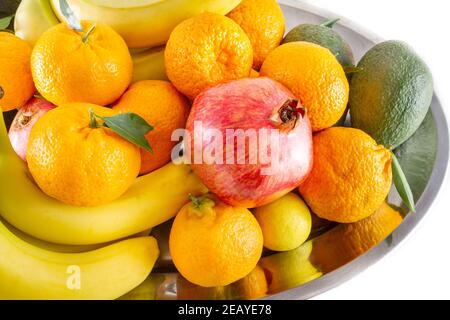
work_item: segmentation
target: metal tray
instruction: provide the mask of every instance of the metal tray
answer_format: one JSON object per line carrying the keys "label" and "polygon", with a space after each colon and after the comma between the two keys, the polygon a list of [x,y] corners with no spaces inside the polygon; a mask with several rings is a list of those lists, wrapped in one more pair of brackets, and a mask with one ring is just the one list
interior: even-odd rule
{"label": "metal tray", "polygon": [[[275,293],[260,298],[267,299],[307,299],[324,292],[342,283],[358,274],[382,258],[399,244],[417,225],[426,214],[438,193],[444,179],[449,157],[449,134],[447,121],[438,97],[434,95],[430,111],[425,121],[414,136],[396,151],[407,177],[411,184],[416,200],[417,213],[408,213],[395,190],[393,188],[389,196],[389,203],[398,206],[406,216],[403,222],[390,236],[373,248],[357,258],[345,264],[336,266],[334,270],[316,279],[298,286],[282,288]],[[172,263],[167,245],[171,221],[155,228],[152,233],[159,241],[161,256],[153,273],[142,285],[123,297],[123,299],[237,299],[242,298],[233,286],[217,288],[202,288],[189,283],[178,274]],[[301,23],[319,23],[330,18],[337,18],[335,14],[295,0],[280,0],[287,23],[286,30],[290,30],[295,26]],[[335,28],[347,41],[352,48],[357,62],[373,45],[383,40],[371,32],[342,17],[340,21]],[[7,124],[11,121],[14,113],[6,113]]]}

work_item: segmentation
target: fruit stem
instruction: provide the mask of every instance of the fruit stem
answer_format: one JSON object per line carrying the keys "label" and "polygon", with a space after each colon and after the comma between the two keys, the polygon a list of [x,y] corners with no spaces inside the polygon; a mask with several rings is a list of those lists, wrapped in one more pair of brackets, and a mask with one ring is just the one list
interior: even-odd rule
{"label": "fruit stem", "polygon": [[336,23],[341,19],[339,18],[335,18],[337,19],[333,19],[327,20],[320,24],[320,26],[331,28],[333,28]]}
{"label": "fruit stem", "polygon": [[204,200],[200,197],[195,197],[194,195],[190,194],[188,195],[189,201],[190,199],[196,209],[200,208],[201,205],[203,201]]}
{"label": "fruit stem", "polygon": [[99,126],[97,122],[95,113],[93,109],[94,108],[90,108],[89,110],[90,122],[90,128],[95,129],[99,128]]}
{"label": "fruit stem", "polygon": [[194,216],[198,218],[203,218],[205,215],[208,216],[214,215],[214,208],[216,204],[215,201],[206,195],[201,196],[197,197],[191,194],[189,194],[188,198],[192,201],[191,202],[190,208],[188,208],[189,212],[189,214]]}
{"label": "fruit stem", "polygon": [[4,91],[2,87],[0,85],[0,99],[2,99],[4,95]]}
{"label": "fruit stem", "polygon": [[87,43],[89,39],[90,34],[93,32],[96,27],[96,26],[95,22],[84,34],[82,38],[83,43]]}

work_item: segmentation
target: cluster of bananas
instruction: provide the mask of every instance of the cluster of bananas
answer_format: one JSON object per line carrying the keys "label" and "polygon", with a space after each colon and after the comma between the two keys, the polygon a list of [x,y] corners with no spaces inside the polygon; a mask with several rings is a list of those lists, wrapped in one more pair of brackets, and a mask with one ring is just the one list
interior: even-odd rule
{"label": "cluster of bananas", "polygon": [[[241,0],[126,0],[66,0],[69,6],[80,20],[94,21],[108,24],[122,36],[130,49],[134,65],[133,81],[148,80],[167,80],[164,67],[164,48],[172,30],[182,21],[205,11],[226,14],[239,4]],[[22,0],[15,17],[15,34],[33,45],[42,33],[49,28],[67,19],[61,9],[60,0]]]}
{"label": "cluster of bananas", "polygon": [[[170,164],[148,175],[138,178],[132,187],[119,199],[106,205],[92,208],[74,207],[63,204],[45,195],[31,179],[26,165],[17,157],[10,144],[4,122],[0,118],[0,217],[0,255],[5,258],[0,260],[0,299],[115,299],[135,288],[148,277],[159,255],[158,243],[145,231],[172,218],[188,200],[188,194],[200,195],[208,191],[187,166]],[[89,20],[107,23],[122,35],[130,48],[135,66],[134,80],[151,79],[165,79],[164,64],[164,45],[174,27],[183,20],[204,11],[226,14],[241,1],[238,0],[131,0],[66,0],[80,20]],[[15,18],[15,30],[17,35],[33,44],[44,31],[64,20],[59,0],[22,0]]]}

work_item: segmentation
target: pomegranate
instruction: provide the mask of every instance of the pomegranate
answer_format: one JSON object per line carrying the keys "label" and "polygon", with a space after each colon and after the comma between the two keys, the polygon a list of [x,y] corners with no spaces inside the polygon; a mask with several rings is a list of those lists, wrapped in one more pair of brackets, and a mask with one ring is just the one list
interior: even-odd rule
{"label": "pomegranate", "polygon": [[249,78],[222,84],[204,91],[195,100],[188,121],[184,149],[194,171],[208,188],[223,201],[231,205],[249,208],[260,206],[274,201],[297,187],[308,175],[312,166],[312,132],[309,119],[299,100],[286,88],[279,83],[267,78]]}
{"label": "pomegranate", "polygon": [[37,121],[41,117],[48,111],[56,107],[47,101],[39,98],[33,98],[28,101],[26,105],[21,108],[16,115],[11,125],[9,132],[9,138],[11,142],[13,148],[20,158],[26,161],[26,153],[30,132],[33,126]]}

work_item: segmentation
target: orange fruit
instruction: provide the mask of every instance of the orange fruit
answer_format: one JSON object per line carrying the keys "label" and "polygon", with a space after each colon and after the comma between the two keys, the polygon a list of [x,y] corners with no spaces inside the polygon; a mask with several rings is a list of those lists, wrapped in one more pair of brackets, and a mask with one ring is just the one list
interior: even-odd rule
{"label": "orange fruit", "polygon": [[180,92],[193,99],[202,91],[207,88],[229,80],[235,80],[249,76],[253,61],[253,52],[251,43],[248,37],[239,25],[229,18],[214,13],[204,13],[180,23],[173,31],[167,43],[165,53],[165,65],[168,78]]}
{"label": "orange fruit", "polygon": [[185,127],[190,108],[187,99],[177,91],[173,85],[166,81],[150,80],[135,83],[130,87],[115,105],[113,109],[119,112],[130,112],[138,114],[155,128],[145,136],[152,147],[153,154],[141,148],[141,158],[142,160],[140,173],[145,174],[159,168],[168,163],[171,159],[171,153],[172,149],[178,142],[171,141],[171,136],[174,130]]}
{"label": "orange fruit", "polygon": [[[34,82],[39,93],[47,100],[57,105],[73,102],[83,102],[101,105],[108,105],[120,97],[130,84],[132,77],[133,66],[131,57],[125,42],[115,31],[105,24],[97,23],[90,34],[82,33],[73,30],[63,23],[49,29],[39,38],[32,52],[31,65]],[[86,22],[82,22],[83,30],[88,30],[92,25]]]}
{"label": "orange fruit", "polygon": [[390,207],[387,203],[383,203],[381,207],[374,213],[368,217],[360,221],[353,223],[340,225],[313,240],[313,253],[310,259],[322,272],[327,273],[332,271],[340,267],[365,253],[382,241],[396,229],[402,223],[402,216],[395,210]]}
{"label": "orange fruit", "polygon": [[392,184],[391,159],[391,152],[374,141],[370,136],[358,129],[339,127],[334,127],[315,134],[313,138],[313,152],[314,162],[312,171],[306,180],[301,184],[299,191],[310,208],[321,218],[342,223],[349,223],[358,221],[367,217],[379,208],[388,195]]}
{"label": "orange fruit", "polygon": [[12,34],[7,32],[0,32],[0,107],[4,113],[13,109],[22,107],[33,95],[35,91],[33,80],[31,74],[30,64],[31,48],[28,43]]}
{"label": "orange fruit", "polygon": [[38,185],[46,194],[58,200],[71,205],[80,206],[93,206],[107,203],[121,196],[133,183],[139,172],[141,159],[138,148],[120,137],[109,129],[104,127],[92,128],[90,124],[90,107],[98,116],[112,116],[116,113],[111,109],[89,104],[73,103],[61,106],[46,113],[34,126],[31,130],[26,157],[31,174]]}
{"label": "orange fruit", "polygon": [[230,300],[243,299],[247,300],[260,298],[266,295],[268,290],[268,285],[264,271],[258,264],[247,276],[227,286],[206,287],[202,287],[194,284],[182,277],[177,277],[177,298],[180,300]]}
{"label": "orange fruit", "polygon": [[343,115],[346,109],[349,96],[349,86],[346,75],[342,67],[334,55],[327,49],[315,44],[306,42],[292,42],[283,45],[272,51],[264,62],[260,72],[260,76],[266,76],[278,81],[283,84],[292,91],[294,95],[301,100],[302,104],[306,107],[313,131],[319,131],[333,126]]}
{"label": "orange fruit", "polygon": [[230,295],[230,290],[231,286],[206,287],[202,287],[192,283],[187,280],[181,276],[177,276],[176,282],[177,294],[177,299],[180,300],[224,300],[236,298],[235,295]]}
{"label": "orange fruit", "polygon": [[170,233],[169,244],[170,252],[174,263],[179,272],[190,282],[205,287],[225,286],[246,276],[255,268],[262,254],[263,242],[262,232],[257,221],[248,209],[229,206],[213,198],[204,197],[197,199],[183,207],[176,217]]}
{"label": "orange fruit", "polygon": [[268,285],[264,270],[261,266],[257,265],[252,272],[242,279],[238,281],[234,284],[238,293],[239,298],[248,300],[253,299],[257,299],[263,297],[267,294],[268,290]]}
{"label": "orange fruit", "polygon": [[283,13],[278,3],[274,0],[244,0],[232,11],[227,15],[241,26],[248,36],[252,44],[254,55],[253,68],[259,70],[265,59],[272,50],[279,46],[283,38],[285,27],[285,22]]}

